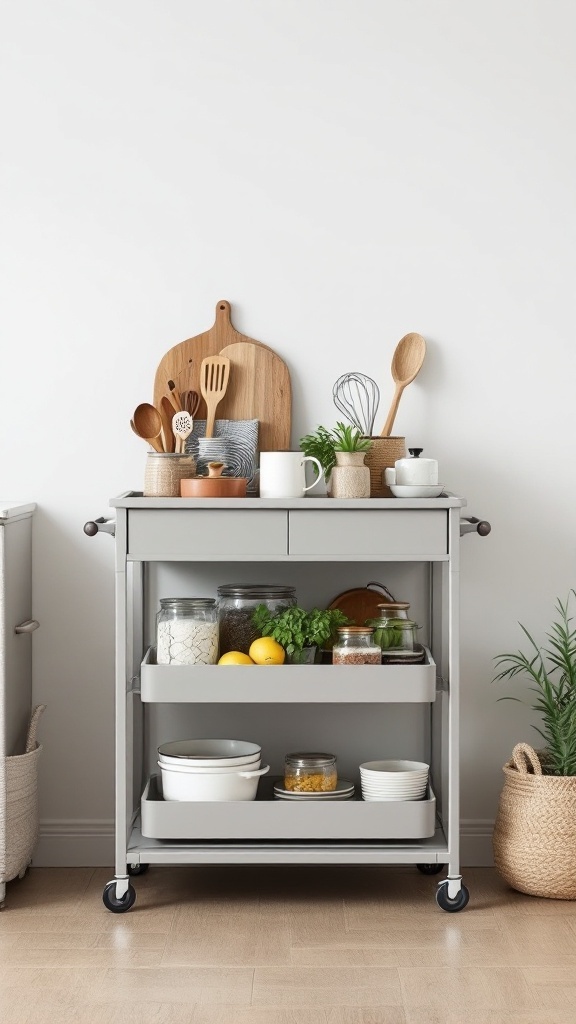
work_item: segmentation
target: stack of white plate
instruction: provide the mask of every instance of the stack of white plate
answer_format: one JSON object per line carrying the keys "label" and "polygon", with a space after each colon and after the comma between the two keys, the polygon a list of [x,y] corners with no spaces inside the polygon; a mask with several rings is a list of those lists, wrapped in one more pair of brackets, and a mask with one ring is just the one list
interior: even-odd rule
{"label": "stack of white plate", "polygon": [[274,784],[274,793],[275,799],[292,800],[318,801],[325,800],[344,800],[353,798],[354,794],[354,784],[346,779],[339,779],[334,790],[322,792],[299,792],[285,789],[282,781]]}
{"label": "stack of white plate", "polygon": [[429,767],[426,763],[404,760],[384,760],[368,762],[360,765],[361,782],[363,799],[367,801],[406,801],[423,799],[426,794],[428,782]]}
{"label": "stack of white plate", "polygon": [[253,742],[225,739],[194,739],[169,742],[158,747],[159,763],[162,775],[163,796],[165,800],[198,801],[255,800],[259,778],[270,770],[268,765],[261,769],[261,747]]}

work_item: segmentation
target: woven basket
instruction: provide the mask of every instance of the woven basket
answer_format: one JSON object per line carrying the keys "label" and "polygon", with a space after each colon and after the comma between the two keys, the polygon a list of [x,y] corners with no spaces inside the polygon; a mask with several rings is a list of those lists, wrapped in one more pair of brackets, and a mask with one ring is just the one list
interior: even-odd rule
{"label": "woven basket", "polygon": [[0,884],[9,881],[25,871],[31,859],[39,834],[38,799],[38,762],[43,747],[36,742],[36,732],[39,718],[47,705],[38,705],[33,712],[29,726],[25,754],[5,757],[6,796],[5,821],[0,823],[0,834],[5,835],[5,849],[0,851]]}
{"label": "woven basket", "polygon": [[514,747],[512,759],[503,767],[505,782],[501,795],[493,837],[494,858],[497,870],[510,886],[530,895],[555,899],[576,899],[576,777],[543,775],[538,754],[528,744],[520,743]]}
{"label": "woven basket", "polygon": [[405,437],[395,436],[384,437],[378,436],[370,437],[371,443],[370,449],[365,455],[365,465],[370,469],[370,497],[392,497],[392,493],[384,481],[383,473],[385,468],[394,467],[395,461],[406,456]]}

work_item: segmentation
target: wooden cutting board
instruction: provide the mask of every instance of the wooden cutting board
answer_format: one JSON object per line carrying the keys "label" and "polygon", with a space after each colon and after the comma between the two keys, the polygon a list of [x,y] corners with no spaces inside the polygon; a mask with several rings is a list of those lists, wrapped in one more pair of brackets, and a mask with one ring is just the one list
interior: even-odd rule
{"label": "wooden cutting board", "polygon": [[220,349],[220,354],[230,358],[230,379],[227,394],[218,407],[218,418],[236,420],[259,419],[259,451],[276,451],[289,450],[291,441],[291,383],[288,368],[281,358],[269,348],[248,342],[239,342]]}
{"label": "wooden cutting board", "polygon": [[[378,608],[379,604],[393,599],[388,590],[382,584],[370,583],[366,587],[351,589],[340,594],[328,605],[329,609],[339,609],[350,619],[352,624],[364,625],[368,618],[377,618],[380,614]],[[372,587],[381,587],[382,589],[372,589]]]}
{"label": "wooden cutting board", "polygon": [[[217,355],[224,347],[240,342],[245,342],[269,351],[268,347],[255,340],[241,334],[231,324],[231,306],[227,300],[220,300],[217,304],[214,324],[208,331],[179,343],[166,352],[157,369],[155,377],[153,403],[159,409],[162,395],[169,395],[168,380],[173,379],[178,391],[193,390],[200,394],[199,377],[202,360],[207,356]],[[205,403],[202,398],[196,415],[198,419],[206,419],[206,408]],[[217,410],[217,418],[223,418],[220,406]]]}

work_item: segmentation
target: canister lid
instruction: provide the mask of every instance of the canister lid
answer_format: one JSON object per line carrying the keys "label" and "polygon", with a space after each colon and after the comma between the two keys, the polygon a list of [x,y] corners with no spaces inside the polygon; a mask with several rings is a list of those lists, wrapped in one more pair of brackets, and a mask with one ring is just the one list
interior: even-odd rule
{"label": "canister lid", "polygon": [[217,592],[220,597],[247,598],[272,598],[293,597],[296,591],[295,587],[291,586],[260,584],[251,584],[247,585],[223,585],[219,586]]}
{"label": "canister lid", "polygon": [[336,756],[332,754],[315,752],[311,753],[301,752],[286,754],[285,760],[286,764],[292,767],[328,767],[332,765],[336,762]]}

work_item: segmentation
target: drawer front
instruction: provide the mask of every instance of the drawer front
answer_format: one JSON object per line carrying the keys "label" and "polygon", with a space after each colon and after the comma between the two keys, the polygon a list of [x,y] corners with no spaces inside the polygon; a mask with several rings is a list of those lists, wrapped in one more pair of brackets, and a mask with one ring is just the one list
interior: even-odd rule
{"label": "drawer front", "polygon": [[289,512],[289,553],[294,556],[346,557],[375,558],[428,558],[445,555],[447,551],[448,525],[447,513],[443,510],[335,510],[328,512],[312,510],[293,511]]}
{"label": "drawer front", "polygon": [[263,560],[287,555],[287,512],[282,510],[184,510],[130,510],[128,517],[128,552],[130,557],[139,560],[184,560],[213,561],[232,557],[239,560]]}

